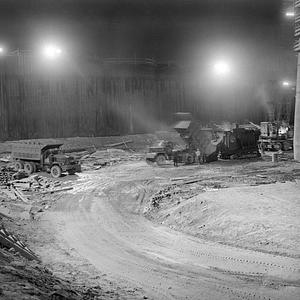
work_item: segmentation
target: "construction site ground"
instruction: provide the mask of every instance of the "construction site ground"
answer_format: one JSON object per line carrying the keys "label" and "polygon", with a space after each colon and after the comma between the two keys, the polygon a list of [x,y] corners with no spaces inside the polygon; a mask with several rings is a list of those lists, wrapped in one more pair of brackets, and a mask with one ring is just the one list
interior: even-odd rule
{"label": "construction site ground", "polygon": [[[166,135],[161,133],[157,136],[151,135],[98,139],[95,153],[86,155],[82,161],[83,172],[72,176],[65,176],[60,179],[62,187],[73,187],[56,193],[27,192],[29,203],[10,199],[2,193],[0,197],[0,223],[25,243],[39,258],[40,262],[29,261],[10,249],[0,248],[0,299],[214,299],[300,299],[300,163],[293,161],[291,152],[281,153],[278,162],[271,162],[271,152],[259,159],[235,160],[221,160],[208,164],[173,167],[172,161],[161,167],[147,164],[144,159],[146,148],[153,141]],[[70,148],[94,144],[97,138],[71,139]],[[123,142],[122,149],[107,149],[104,145]],[[51,180],[48,173],[38,174]],[[10,146],[3,144],[2,149]]]}

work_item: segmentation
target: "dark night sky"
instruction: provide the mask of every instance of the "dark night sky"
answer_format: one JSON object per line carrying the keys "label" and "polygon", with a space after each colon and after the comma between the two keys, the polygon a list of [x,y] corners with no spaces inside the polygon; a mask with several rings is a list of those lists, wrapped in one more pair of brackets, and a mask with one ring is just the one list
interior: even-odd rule
{"label": "dark night sky", "polygon": [[10,1],[0,0],[0,42],[7,43],[11,49],[19,48],[24,49],[35,49],[42,43],[50,39],[59,43],[70,53],[97,55],[101,57],[152,57],[162,61],[175,61],[181,64],[191,65],[197,62],[202,63],[211,56],[228,55],[233,59],[241,62],[245,65],[258,64],[271,65],[275,59],[277,65],[274,72],[280,69],[285,74],[294,74],[294,64],[295,56],[292,50],[293,36],[293,23],[283,17],[284,8],[294,1],[264,0],[56,0],[14,0]]}

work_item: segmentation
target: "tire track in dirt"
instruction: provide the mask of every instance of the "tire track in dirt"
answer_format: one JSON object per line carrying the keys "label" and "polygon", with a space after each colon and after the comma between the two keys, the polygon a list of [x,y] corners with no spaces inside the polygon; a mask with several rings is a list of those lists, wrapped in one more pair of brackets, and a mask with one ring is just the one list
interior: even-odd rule
{"label": "tire track in dirt", "polygon": [[[268,278],[273,276],[282,283],[293,283],[299,274],[299,261],[227,246],[200,240],[152,223],[137,213],[137,207],[144,203],[147,196],[147,183],[121,183],[120,172],[115,175],[110,171],[109,176],[100,176],[96,174],[88,179],[87,189],[61,201],[59,209],[61,217],[65,222],[64,239],[75,249],[101,271],[106,272],[110,278],[132,285],[141,287],[154,299],[265,299],[297,299],[299,290],[271,289],[260,284],[256,281],[247,282],[254,276]],[[241,274],[247,278],[238,278]]]}

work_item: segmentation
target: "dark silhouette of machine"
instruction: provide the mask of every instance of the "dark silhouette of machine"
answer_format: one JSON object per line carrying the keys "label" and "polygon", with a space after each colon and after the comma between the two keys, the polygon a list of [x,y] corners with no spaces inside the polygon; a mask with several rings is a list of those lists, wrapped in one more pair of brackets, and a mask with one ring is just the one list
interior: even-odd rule
{"label": "dark silhouette of machine", "polygon": [[260,153],[258,147],[258,141],[260,133],[256,128],[237,126],[233,129],[226,130],[221,126],[215,125],[210,127],[204,126],[197,120],[193,120],[190,113],[175,113],[177,120],[174,128],[185,142],[185,147],[180,149],[175,149],[172,142],[161,141],[156,145],[149,148],[149,151],[146,156],[146,161],[150,163],[156,162],[159,165],[163,165],[168,160],[172,160],[176,154],[176,159],[179,163],[190,164],[195,163],[197,160],[196,150],[200,151],[203,162],[210,162],[218,160],[219,156],[222,159],[229,159],[246,158],[259,157]]}

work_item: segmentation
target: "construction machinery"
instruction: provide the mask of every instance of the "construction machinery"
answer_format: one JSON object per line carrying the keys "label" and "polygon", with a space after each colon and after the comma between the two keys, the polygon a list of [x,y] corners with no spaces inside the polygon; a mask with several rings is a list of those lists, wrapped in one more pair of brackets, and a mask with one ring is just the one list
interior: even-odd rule
{"label": "construction machinery", "polygon": [[186,164],[194,163],[200,158],[196,156],[196,151],[201,154],[201,161],[206,162],[210,162],[218,160],[219,157],[223,159],[252,158],[261,156],[258,147],[259,130],[255,128],[251,128],[235,125],[235,128],[225,129],[221,126],[215,125],[210,127],[204,126],[198,121],[194,120],[193,121],[190,113],[176,113],[180,120],[175,124],[174,129],[178,132],[185,143],[185,148],[175,150],[173,143],[170,142],[160,141],[159,146],[150,147],[146,157],[146,161],[151,163],[155,162],[159,165],[163,164],[168,160],[172,160],[176,154],[177,161]]}
{"label": "construction machinery", "polygon": [[258,141],[260,149],[264,151],[265,150],[277,151],[280,150],[287,151],[293,149],[293,131],[290,126],[281,122],[260,122],[260,133],[261,131],[260,137]]}
{"label": "construction machinery", "polygon": [[15,169],[17,170],[24,169],[27,174],[29,175],[37,171],[45,171],[50,172],[53,177],[57,178],[61,176],[63,172],[67,172],[71,175],[81,171],[81,166],[78,161],[71,156],[64,154],[60,147],[64,144],[54,142],[50,143],[45,143],[26,141],[21,141],[12,143],[12,157],[15,162]]}
{"label": "construction machinery", "polygon": [[190,164],[195,162],[196,158],[195,156],[195,152],[187,148],[175,148],[174,143],[170,141],[166,141],[162,140],[154,144],[153,146],[149,147],[149,151],[146,155],[146,161],[148,164],[157,163],[157,165],[161,166],[165,164],[167,160],[174,160],[174,157],[176,157],[177,162],[180,163]]}
{"label": "construction machinery", "polygon": [[185,141],[186,147],[185,152],[189,153],[186,163],[191,163],[195,162],[196,155],[195,154],[198,149],[204,162],[210,162],[218,160],[219,145],[222,141],[223,137],[223,132],[218,132],[214,130],[214,128],[202,126],[202,124],[197,121],[191,120],[180,120],[173,128],[179,133],[181,138]]}
{"label": "construction machinery", "polygon": [[236,127],[231,130],[224,131],[223,139],[219,146],[220,158],[225,159],[253,158],[261,156],[258,146],[258,141],[260,133],[258,129],[245,126],[241,125],[236,125]]}
{"label": "construction machinery", "polygon": [[146,155],[146,160],[148,163],[152,163],[156,162],[158,165],[162,165],[167,161],[165,160],[169,160],[173,159],[174,151],[174,145],[172,142],[168,141],[161,140],[159,141],[158,141],[148,149],[148,153]]}

